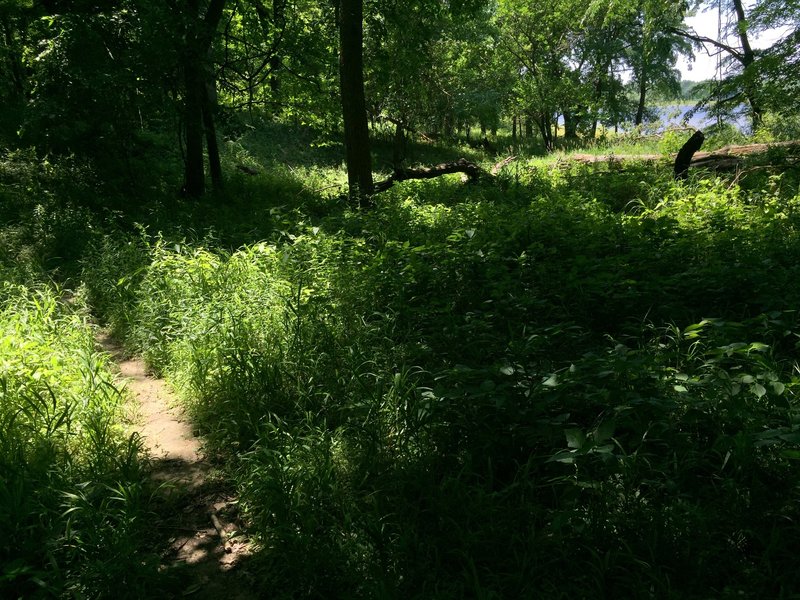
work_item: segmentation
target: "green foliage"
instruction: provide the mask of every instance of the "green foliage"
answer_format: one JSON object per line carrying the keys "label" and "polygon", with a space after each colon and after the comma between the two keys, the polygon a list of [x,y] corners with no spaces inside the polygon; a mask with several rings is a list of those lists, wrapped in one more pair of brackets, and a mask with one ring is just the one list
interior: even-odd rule
{"label": "green foliage", "polygon": [[146,507],[139,456],[139,439],[126,437],[120,423],[122,396],[108,369],[108,357],[98,352],[79,296],[71,300],[46,288],[31,290],[6,284],[0,293],[0,483],[0,525],[5,533],[0,549],[0,594],[11,597],[112,594],[122,583],[131,594],[141,589],[140,569],[127,561],[141,546],[141,515]]}
{"label": "green foliage", "polygon": [[[793,571],[797,438],[796,359],[800,207],[793,171],[767,179],[672,181],[668,168],[642,164],[618,170],[594,166],[559,170],[523,164],[496,183],[463,186],[456,178],[404,183],[381,195],[379,207],[365,214],[339,210],[279,185],[247,207],[252,241],[229,253],[215,237],[108,237],[85,269],[90,290],[128,331],[128,341],[179,386],[212,447],[229,459],[253,533],[263,542],[255,558],[264,590],[276,596],[525,596],[592,595],[698,597],[764,593],[789,594],[799,585]],[[239,224],[217,220],[214,235],[239,230]]]}

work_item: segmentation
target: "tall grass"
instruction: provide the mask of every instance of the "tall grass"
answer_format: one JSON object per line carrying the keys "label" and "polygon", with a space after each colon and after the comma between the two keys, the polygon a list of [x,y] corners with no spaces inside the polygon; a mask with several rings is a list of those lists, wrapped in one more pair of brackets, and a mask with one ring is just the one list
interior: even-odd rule
{"label": "tall grass", "polygon": [[0,594],[5,597],[108,596],[122,585],[130,593],[142,587],[137,575],[141,568],[130,564],[130,557],[140,548],[141,516],[146,507],[137,437],[127,437],[120,423],[122,396],[109,369],[107,358],[96,350],[92,331],[79,298],[69,305],[61,294],[47,287],[27,288],[6,283],[0,292],[0,528],[4,532],[0,548]]}
{"label": "tall grass", "polygon": [[364,214],[338,209],[322,215],[278,197],[279,212],[299,215],[293,222],[251,224],[257,240],[230,252],[208,238],[202,243],[143,234],[133,238],[107,237],[85,264],[90,297],[126,333],[129,344],[178,384],[215,449],[229,459],[253,533],[259,535],[263,593],[279,597],[559,597],[563,596],[678,597],[789,595],[799,588],[792,562],[797,549],[797,323],[800,202],[792,174],[741,187],[714,178],[675,184],[643,165],[628,172],[556,171],[524,166],[493,184],[466,187],[448,180],[404,184],[381,196],[378,209]]}

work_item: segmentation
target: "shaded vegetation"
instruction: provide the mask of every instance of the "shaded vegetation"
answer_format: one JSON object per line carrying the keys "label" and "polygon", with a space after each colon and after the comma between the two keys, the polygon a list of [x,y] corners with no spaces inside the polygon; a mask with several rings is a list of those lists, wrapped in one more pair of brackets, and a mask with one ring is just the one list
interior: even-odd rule
{"label": "shaded vegetation", "polygon": [[[797,367],[800,197],[797,168],[768,169],[749,162],[749,174],[734,179],[699,173],[675,184],[667,164],[569,166],[517,161],[487,183],[463,184],[457,176],[398,184],[368,213],[353,211],[325,188],[338,173],[309,161],[302,171],[272,169],[235,177],[213,205],[160,196],[142,197],[121,212],[100,208],[102,189],[89,170],[69,162],[45,163],[23,153],[5,157],[3,273],[9,282],[3,293],[2,512],[10,544],[4,547],[3,589],[23,594],[102,595],[126,576],[130,598],[165,586],[140,526],[149,504],[135,438],[127,439],[118,424],[119,393],[92,343],[88,309],[177,386],[236,487],[258,549],[250,564],[264,593],[276,597],[645,596],[789,596],[798,589],[793,563],[796,552],[798,428]],[[41,280],[52,277],[70,282],[69,302]],[[259,159],[232,144],[224,160]],[[133,551],[146,558],[130,572]]]}

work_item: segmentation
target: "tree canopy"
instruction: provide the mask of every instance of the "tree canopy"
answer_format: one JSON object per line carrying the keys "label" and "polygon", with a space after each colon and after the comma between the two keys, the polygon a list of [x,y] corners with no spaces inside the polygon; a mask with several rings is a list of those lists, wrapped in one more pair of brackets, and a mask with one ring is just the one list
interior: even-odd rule
{"label": "tree canopy", "polygon": [[[483,137],[503,123],[512,125],[514,134],[538,135],[550,151],[561,139],[594,138],[600,125],[641,124],[649,118],[649,97],[680,96],[680,75],[676,69],[677,57],[707,48],[722,55],[726,75],[709,87],[704,100],[721,112],[746,109],[756,129],[766,114],[790,114],[798,102],[798,26],[800,11],[796,0],[763,0],[747,6],[736,0],[720,4],[722,23],[719,40],[701,36],[684,26],[685,16],[710,6],[659,0],[529,2],[525,0],[473,1],[417,0],[402,3],[374,0],[364,3],[359,23],[362,64],[354,67],[363,79],[364,101],[357,109],[369,124],[394,124],[397,164],[403,161],[403,141],[410,131],[445,137],[479,128]],[[309,0],[172,0],[165,2],[54,0],[40,3],[6,0],[0,6],[0,96],[11,109],[5,117],[9,130],[19,131],[20,143],[33,143],[45,151],[124,156],[134,151],[148,131],[177,131],[175,147],[186,164],[183,189],[190,197],[203,194],[207,169],[216,188],[223,185],[215,123],[220,119],[287,119],[332,132],[343,128],[342,99],[346,105],[352,94],[339,87],[339,53],[347,47],[339,42],[340,3]],[[753,49],[752,35],[779,27],[785,34],[768,49]]]}

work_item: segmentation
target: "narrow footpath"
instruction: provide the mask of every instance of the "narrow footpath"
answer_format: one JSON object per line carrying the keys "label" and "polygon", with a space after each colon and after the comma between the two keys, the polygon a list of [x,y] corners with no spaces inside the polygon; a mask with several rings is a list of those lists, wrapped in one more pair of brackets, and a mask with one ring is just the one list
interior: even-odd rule
{"label": "narrow footpath", "polygon": [[240,532],[237,502],[225,481],[219,479],[202,451],[202,445],[187,416],[179,406],[164,380],[149,375],[143,360],[126,356],[121,346],[105,334],[99,334],[97,343],[110,355],[119,368],[121,379],[134,401],[135,420],[152,467],[151,476],[158,485],[156,501],[158,516],[155,525],[154,540],[161,554],[160,572],[165,576],[164,598],[185,597],[200,599],[216,599],[247,600],[258,597],[255,583],[244,565],[249,555],[249,542]]}

